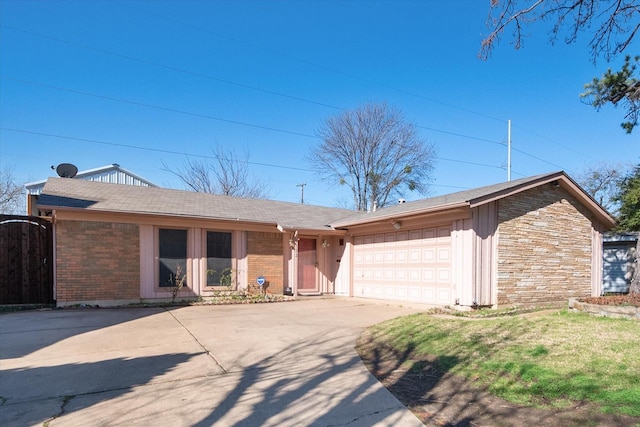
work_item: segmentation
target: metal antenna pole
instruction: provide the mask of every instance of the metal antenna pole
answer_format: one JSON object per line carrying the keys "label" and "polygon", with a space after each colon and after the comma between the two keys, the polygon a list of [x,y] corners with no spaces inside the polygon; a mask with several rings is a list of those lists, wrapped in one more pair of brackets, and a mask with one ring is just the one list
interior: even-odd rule
{"label": "metal antenna pole", "polygon": [[511,120],[508,120],[508,141],[507,145],[508,150],[507,169],[507,181],[511,181]]}
{"label": "metal antenna pole", "polygon": [[301,183],[296,185],[297,187],[301,187],[301,204],[304,204],[304,188],[306,185],[306,183]]}

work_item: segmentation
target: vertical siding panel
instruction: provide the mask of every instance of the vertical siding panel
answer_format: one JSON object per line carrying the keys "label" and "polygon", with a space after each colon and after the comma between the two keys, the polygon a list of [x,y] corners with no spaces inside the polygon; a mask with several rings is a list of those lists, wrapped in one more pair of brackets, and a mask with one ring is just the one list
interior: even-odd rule
{"label": "vertical siding panel", "polygon": [[232,236],[233,242],[232,247],[233,253],[233,257],[236,261],[236,265],[237,273],[236,271],[237,289],[240,290],[248,290],[248,285],[247,270],[248,266],[247,253],[247,233],[243,231],[235,231]]}
{"label": "vertical siding panel", "polygon": [[497,211],[496,202],[492,202],[473,209],[473,213],[472,217],[474,234],[471,244],[473,253],[473,286],[472,298],[468,305],[492,306],[497,303],[496,298],[496,250]]}
{"label": "vertical siding panel", "polygon": [[335,290],[336,294],[347,296],[352,296],[350,291],[352,278],[351,259],[351,247],[350,238],[345,236],[343,239],[344,245],[340,259],[337,268]]}
{"label": "vertical siding panel", "polygon": [[[190,244],[187,255],[190,269],[187,274],[189,275],[188,285],[192,290],[195,295],[202,295],[202,291],[206,286],[206,245],[202,235],[207,233],[200,228],[192,228],[188,231],[190,235],[187,240]],[[203,278],[203,271],[204,273],[204,281]]]}
{"label": "vertical siding panel", "polygon": [[154,227],[151,225],[139,225],[140,247],[140,294],[141,298],[151,298],[155,297],[154,286],[155,257],[154,242]]}
{"label": "vertical siding panel", "polygon": [[601,232],[597,229],[592,227],[592,258],[591,265],[592,263],[591,280],[592,296],[599,296],[602,294],[603,282],[603,237]]}
{"label": "vertical siding panel", "polygon": [[455,296],[459,304],[465,306],[471,306],[473,303],[474,271],[474,252],[475,232],[472,219],[466,219],[464,220],[458,220],[453,223],[452,242],[452,249],[453,253],[452,268],[453,283]]}

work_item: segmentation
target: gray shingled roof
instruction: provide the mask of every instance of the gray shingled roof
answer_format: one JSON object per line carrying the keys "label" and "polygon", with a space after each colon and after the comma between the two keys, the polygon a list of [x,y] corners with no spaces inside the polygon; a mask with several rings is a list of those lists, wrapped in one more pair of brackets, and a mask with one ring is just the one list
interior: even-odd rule
{"label": "gray shingled roof", "polygon": [[554,172],[539,175],[458,192],[390,206],[370,212],[355,213],[348,217],[335,221],[332,225],[337,228],[372,222],[389,218],[398,218],[414,214],[444,209],[458,205],[474,205],[492,196],[527,186],[537,182],[544,182],[562,178],[574,182],[563,172]]}
{"label": "gray shingled roof", "polygon": [[576,188],[579,196],[584,202],[592,204],[601,219],[613,225],[613,220],[607,212],[600,207],[563,172],[554,172],[454,193],[386,207],[372,212],[356,212],[351,210],[258,199],[249,199],[161,188],[141,187],[85,181],[66,178],[49,178],[37,203],[42,207],[66,207],[108,212],[119,212],[201,218],[269,224],[278,224],[287,229],[316,230],[328,230],[379,221],[391,218],[397,218],[441,210],[456,206],[472,206],[536,185],[557,180]]}
{"label": "gray shingled roof", "polygon": [[131,186],[62,178],[49,178],[38,200],[38,205],[42,207],[79,208],[93,211],[150,214],[225,220],[270,224],[279,224],[285,228],[313,230],[330,230],[329,223],[352,214],[351,210],[258,199],[250,199],[161,188]]}

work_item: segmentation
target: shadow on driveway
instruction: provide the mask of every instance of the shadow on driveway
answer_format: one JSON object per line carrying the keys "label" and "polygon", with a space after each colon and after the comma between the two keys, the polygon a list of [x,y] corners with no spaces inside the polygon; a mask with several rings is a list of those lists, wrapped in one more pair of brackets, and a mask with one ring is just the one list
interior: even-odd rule
{"label": "shadow on driveway", "polygon": [[[72,403],[79,396],[94,395],[89,401],[93,405],[105,398],[110,399],[128,394],[134,387],[150,383],[155,378],[162,376],[177,366],[190,360],[195,354],[168,354],[164,355],[130,359],[120,358],[90,363],[77,363],[29,368],[8,369],[0,371],[0,387],[4,400],[0,409],[0,418],[4,426],[41,424],[48,417],[55,418],[65,413],[68,404]],[[75,406],[74,411],[80,411],[87,408]],[[45,409],[49,411],[45,416],[39,409]],[[13,394],[16,390],[20,390],[18,395]]]}
{"label": "shadow on driveway", "polygon": [[164,308],[146,308],[72,309],[58,309],[43,311],[20,312],[0,314],[0,360],[17,358],[25,356],[68,338],[91,331],[108,327],[163,313]]}

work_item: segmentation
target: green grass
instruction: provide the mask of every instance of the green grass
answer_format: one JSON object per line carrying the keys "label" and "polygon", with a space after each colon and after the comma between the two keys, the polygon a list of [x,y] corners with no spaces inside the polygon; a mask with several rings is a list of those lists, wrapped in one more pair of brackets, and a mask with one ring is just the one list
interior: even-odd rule
{"label": "green grass", "polygon": [[407,352],[417,359],[428,357],[437,359],[440,369],[463,376],[489,389],[491,393],[514,403],[543,407],[565,407],[574,402],[589,401],[599,405],[603,413],[622,413],[633,416],[640,416],[640,322],[636,321],[594,317],[562,311],[556,313],[525,317],[519,316],[477,320],[443,318],[422,314],[395,319],[373,327],[370,331],[372,340],[381,344],[391,345],[399,355]]}

